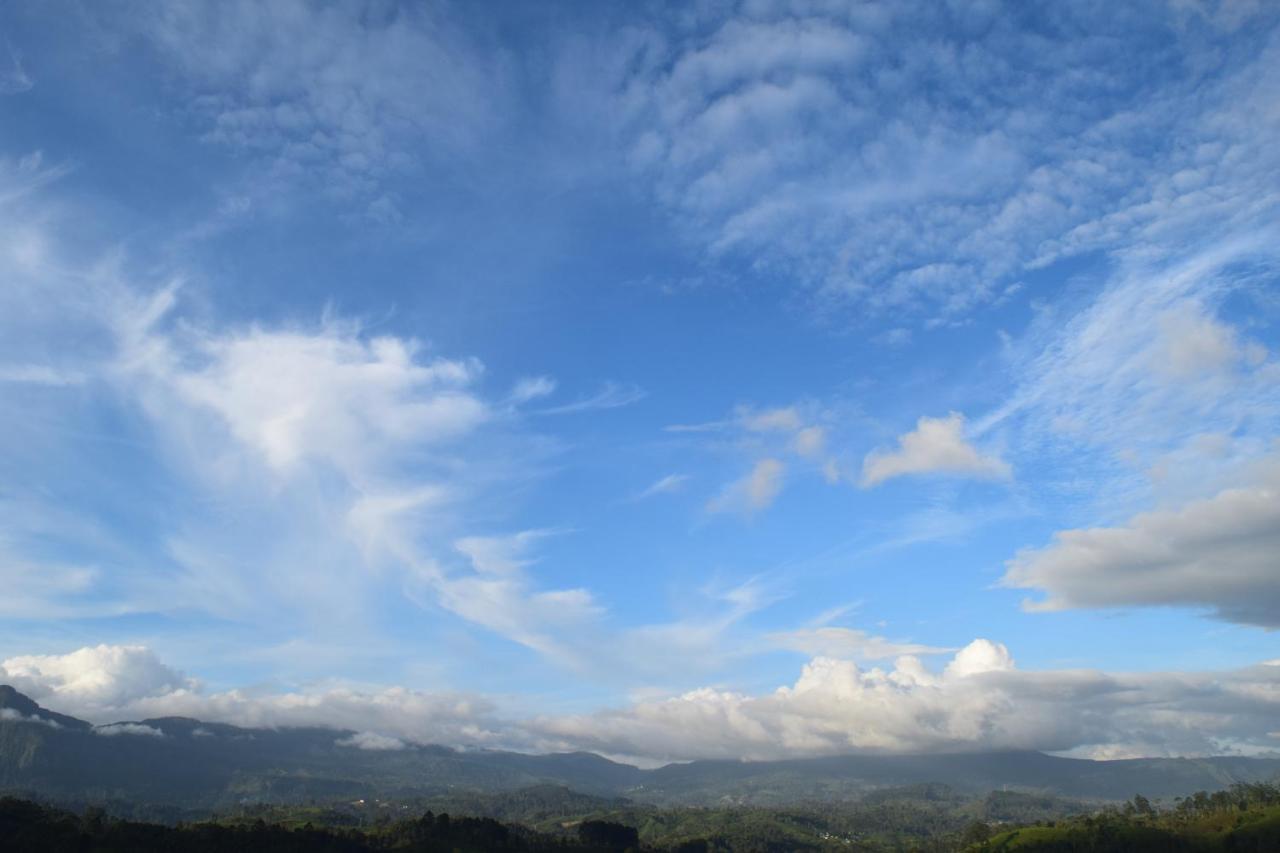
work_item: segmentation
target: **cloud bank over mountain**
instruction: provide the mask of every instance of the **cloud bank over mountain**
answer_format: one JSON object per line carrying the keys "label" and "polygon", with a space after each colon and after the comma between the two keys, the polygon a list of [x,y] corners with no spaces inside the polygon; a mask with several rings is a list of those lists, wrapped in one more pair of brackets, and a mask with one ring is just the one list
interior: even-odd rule
{"label": "cloud bank over mountain", "polygon": [[[844,658],[814,657],[793,683],[759,695],[709,687],[590,714],[522,715],[512,704],[478,696],[359,686],[327,686],[279,692],[205,690],[159,663],[150,651],[141,647],[84,649],[62,656],[11,659],[0,662],[0,680],[10,681],[53,710],[103,721],[177,715],[247,726],[330,726],[359,732],[339,745],[368,750],[398,750],[405,742],[540,751],[588,750],[647,763],[713,758],[770,759],[865,752],[906,753],[1031,749],[1104,757],[1274,753],[1274,718],[1280,707],[1280,667],[1272,663],[1216,673],[1109,673],[1092,670],[1023,671],[1002,644],[978,638],[955,653],[941,668],[926,667],[919,657],[904,653],[889,668],[863,666]],[[104,734],[143,733],[120,727],[97,730]]]}

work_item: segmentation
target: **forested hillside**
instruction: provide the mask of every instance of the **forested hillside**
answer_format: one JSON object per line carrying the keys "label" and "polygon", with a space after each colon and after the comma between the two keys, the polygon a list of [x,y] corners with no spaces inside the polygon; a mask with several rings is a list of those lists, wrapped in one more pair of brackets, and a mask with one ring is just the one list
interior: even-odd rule
{"label": "forested hillside", "polygon": [[1280,850],[1280,786],[1265,784],[1236,785],[1227,791],[1202,792],[1178,801],[1171,810],[1157,810],[1146,797],[1137,796],[1121,810],[1109,810],[1048,825],[1027,826],[1001,832],[980,841],[972,836],[983,834],[987,827],[976,826],[970,833],[971,851],[1057,853],[1071,851],[1204,851],[1229,851],[1271,853]]}

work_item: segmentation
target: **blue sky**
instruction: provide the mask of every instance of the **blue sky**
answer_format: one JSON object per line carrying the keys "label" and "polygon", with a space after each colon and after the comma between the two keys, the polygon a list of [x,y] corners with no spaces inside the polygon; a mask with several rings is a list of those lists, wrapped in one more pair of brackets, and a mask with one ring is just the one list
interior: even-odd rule
{"label": "blue sky", "polygon": [[1265,3],[994,3],[402,4],[395,3],[8,3],[0,23],[0,675],[53,707],[103,720],[176,712],[250,723],[324,722],[408,740],[535,749],[585,748],[642,761],[890,750],[1025,747],[1099,756],[1277,751],[1280,661],[1280,285],[1280,16]]}

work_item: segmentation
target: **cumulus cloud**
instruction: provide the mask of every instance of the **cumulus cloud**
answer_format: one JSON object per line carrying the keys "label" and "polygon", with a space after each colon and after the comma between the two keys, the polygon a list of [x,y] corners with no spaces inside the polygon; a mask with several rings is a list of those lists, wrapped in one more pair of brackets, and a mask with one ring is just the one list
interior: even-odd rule
{"label": "cumulus cloud", "polygon": [[41,703],[47,701],[96,714],[124,707],[141,698],[164,695],[193,688],[195,683],[162,662],[150,649],[143,646],[100,646],[86,647],[64,655],[35,655],[11,657],[0,662],[0,681],[8,682]]}
{"label": "cumulus cloud", "polygon": [[1001,672],[1010,671],[1015,668],[1015,663],[1007,648],[1002,644],[981,638],[975,640],[957,652],[955,656],[947,665],[944,671],[945,676],[965,677],[988,672]]}
{"label": "cumulus cloud", "polygon": [[1005,586],[1044,590],[1046,598],[1026,605],[1033,610],[1138,606],[1183,606],[1207,608],[1219,619],[1271,628],[1280,627],[1280,575],[1277,571],[1277,556],[1280,552],[1280,469],[1273,459],[1257,482],[1224,490],[1207,499],[1192,502],[1180,508],[1139,513],[1122,526],[1059,531],[1047,547],[1023,550],[1009,562],[1002,582]]}
{"label": "cumulus cloud", "polygon": [[1168,673],[1125,675],[1082,670],[1021,672],[1003,645],[980,639],[960,651],[941,673],[931,672],[915,656],[900,657],[891,669],[863,669],[851,661],[819,656],[806,665],[796,683],[768,694],[752,695],[710,688],[597,714],[537,719],[533,725],[551,742],[618,755],[644,756],[651,759],[726,758],[766,759],[863,751],[918,752],[1000,749],[1076,750],[1082,754],[1103,754],[1119,745],[1145,755],[1218,753],[1228,748],[1264,752],[1274,747],[1268,737],[1276,711],[1280,673],[1273,666],[1210,674]]}
{"label": "cumulus cloud", "polygon": [[1011,467],[997,456],[984,454],[968,442],[964,436],[965,420],[962,414],[954,412],[943,418],[920,417],[916,429],[900,436],[896,450],[874,450],[864,458],[861,484],[865,489],[899,476],[938,473],[991,479],[1011,477]]}

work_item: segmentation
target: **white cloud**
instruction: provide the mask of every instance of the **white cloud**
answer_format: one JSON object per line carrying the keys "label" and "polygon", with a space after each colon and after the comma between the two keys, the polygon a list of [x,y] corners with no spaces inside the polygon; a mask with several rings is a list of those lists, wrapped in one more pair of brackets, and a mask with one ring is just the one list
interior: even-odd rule
{"label": "white cloud", "polygon": [[1195,378],[1227,369],[1244,356],[1244,348],[1238,341],[1233,328],[1201,313],[1186,309],[1169,313],[1160,319],[1161,337],[1155,357],[1155,369],[1167,371],[1177,377]]}
{"label": "white cloud", "polygon": [[577,669],[585,668],[595,658],[584,633],[594,628],[605,611],[587,589],[540,589],[525,569],[534,562],[527,554],[532,544],[556,531],[533,530],[502,537],[464,537],[454,542],[454,548],[468,559],[470,569],[450,571],[438,563],[418,556],[409,546],[403,546],[402,559],[414,569],[408,592],[420,601],[430,602],[506,638],[534,650],[561,665]]}
{"label": "white cloud", "polygon": [[106,374],[123,398],[143,409],[156,433],[167,471],[183,494],[237,509],[232,515],[199,511],[182,514],[163,542],[164,556],[178,567],[163,588],[144,578],[128,589],[141,609],[189,608],[269,628],[320,622],[326,632],[342,632],[353,638],[369,632],[371,610],[406,579],[416,584],[422,568],[450,555],[469,504],[537,458],[517,435],[499,435],[493,408],[474,388],[483,370],[478,361],[429,355],[417,340],[386,335],[370,338],[356,325],[328,318],[316,328],[212,329],[176,318],[179,291],[170,287],[147,299],[125,290],[110,316],[119,352]]}
{"label": "white cloud", "polygon": [[336,745],[371,751],[392,751],[404,749],[406,745],[403,741],[397,738],[369,731],[363,731],[346,738],[335,741]]}
{"label": "white cloud", "polygon": [[944,418],[920,417],[916,429],[899,437],[897,450],[874,450],[864,458],[861,483],[865,487],[872,487],[892,478],[907,475],[939,473],[985,478],[1007,478],[1012,474],[1009,465],[995,456],[982,454],[964,438],[965,418],[960,414],[954,412]]}
{"label": "white cloud", "polygon": [[766,458],[756,462],[749,474],[725,487],[723,491],[707,504],[708,511],[717,513],[729,511],[752,512],[762,510],[770,506],[781,492],[786,466],[778,459]]}
{"label": "white cloud", "polygon": [[[482,50],[440,10],[408,9],[386,15],[342,7],[316,7],[299,0],[283,0],[265,7],[249,2],[183,4],[159,8],[142,2],[102,23],[117,39],[122,25],[142,34],[177,73],[174,80],[189,87],[188,110],[204,124],[204,139],[256,159],[265,175],[258,178],[259,192],[304,182],[339,198],[365,200],[372,218],[395,219],[394,179],[425,163],[446,160],[456,167],[482,136],[492,134],[510,110],[503,108],[506,64],[491,46]],[[290,34],[311,33],[304,46]]]}
{"label": "white cloud", "polygon": [[[1084,305],[1042,306],[1024,338],[1005,344],[1012,394],[994,412],[975,421],[969,433],[1008,447],[1013,463],[1037,468],[1041,499],[1060,508],[1086,504],[1074,525],[1123,518],[1143,507],[1207,497],[1223,487],[1248,460],[1264,454],[1280,423],[1280,364],[1245,332],[1263,330],[1278,257],[1267,229],[1253,229],[1169,261],[1160,256],[1124,263],[1098,294]],[[1226,309],[1234,302],[1256,317],[1240,325],[1229,320]]]}
{"label": "white cloud", "polygon": [[82,372],[61,370],[47,365],[16,365],[0,365],[0,382],[56,386],[70,386],[82,384],[86,379]]}
{"label": "white cloud", "polygon": [[481,370],[477,362],[435,358],[419,363],[416,342],[389,337],[359,340],[348,329],[328,328],[316,333],[267,332],[260,330],[203,340],[197,350],[208,361],[202,369],[175,370],[164,378],[184,400],[218,413],[238,440],[259,452],[273,469],[285,474],[302,461],[314,460],[334,465],[349,476],[359,476],[380,448],[445,441],[472,430],[487,417],[487,406],[466,389]]}
{"label": "white cloud", "polygon": [[63,727],[54,720],[42,718],[34,715],[30,716],[24,715],[15,709],[9,708],[0,708],[0,721],[9,722],[23,722],[47,726],[51,728],[59,729]]}
{"label": "white cloud", "polygon": [[[518,745],[516,737],[500,741],[493,703],[483,698],[457,693],[427,693],[396,687],[362,691],[345,686],[327,686],[304,692],[229,691],[206,694],[197,682],[180,676],[145,647],[102,645],[60,655],[12,657],[0,664],[0,683],[8,683],[51,710],[102,723],[95,731],[105,735],[123,734],[160,735],[160,731],[136,724],[115,724],[122,717],[141,719],[168,716],[183,716],[250,727],[325,726],[408,741],[476,745],[499,743]],[[363,748],[373,740],[357,735],[352,745]]]}
{"label": "white cloud", "polygon": [[520,733],[512,731],[511,724],[496,717],[494,703],[481,697],[458,693],[417,691],[399,687],[369,689],[335,686],[300,692],[271,693],[232,691],[209,694],[185,691],[138,701],[132,711],[140,717],[179,715],[249,727],[321,726],[365,732],[375,731],[382,737],[393,737],[405,742],[479,746],[518,746],[522,744]]}
{"label": "white cloud", "polygon": [[679,619],[647,624],[621,631],[609,641],[611,648],[601,661],[610,673],[629,672],[648,680],[657,679],[666,684],[715,671],[731,660],[744,658],[758,651],[756,639],[742,630],[742,623],[754,614],[764,610],[784,596],[771,584],[756,576],[743,582],[726,585],[713,582],[682,596],[684,613]]}
{"label": "white cloud", "polygon": [[744,428],[751,431],[764,432],[782,432],[791,433],[798,432],[804,426],[801,416],[794,407],[787,407],[757,411],[746,409],[739,411],[739,417]]}
{"label": "white cloud", "polygon": [[1263,753],[1273,747],[1265,734],[1274,728],[1280,673],[1268,666],[1221,673],[1110,674],[1088,670],[1031,672],[1017,671],[1007,650],[999,644],[979,639],[960,651],[941,674],[934,674],[912,656],[901,657],[892,669],[863,669],[847,660],[819,656],[806,665],[796,683],[759,696],[712,688],[589,715],[538,718],[532,725],[551,744],[661,760],[698,758],[761,759],[840,754],[856,751],[925,752],[984,749],[1076,750],[1085,755],[1121,748],[1144,755],[1211,754],[1230,748]]}
{"label": "white cloud", "polygon": [[25,70],[17,53],[9,47],[8,54],[8,68],[0,68],[0,95],[16,95],[30,90],[34,86],[34,82]]}
{"label": "white cloud", "polygon": [[952,661],[947,664],[944,674],[948,676],[965,677],[990,672],[1004,672],[1013,670],[1016,666],[1005,645],[985,639],[977,639],[958,651]]}
{"label": "white cloud", "polygon": [[782,478],[785,472],[785,466],[777,460],[765,459],[757,463],[749,476],[743,483],[745,495],[748,507],[753,510],[763,509],[773,503],[780,491]]}
{"label": "white cloud", "polygon": [[1280,577],[1276,562],[1280,549],[1280,470],[1271,459],[1255,483],[1224,490],[1207,499],[1191,502],[1181,508],[1140,513],[1121,526],[1060,531],[1046,548],[1024,550],[1008,562],[1004,586],[1044,590],[1048,598],[1026,605],[1035,610],[1138,606],[1184,606],[1209,608],[1217,618],[1271,628],[1280,627]]}
{"label": "white cloud", "polygon": [[809,426],[796,431],[794,442],[795,453],[805,457],[819,457],[824,453],[826,446],[826,430],[819,426]]}
{"label": "white cloud", "polygon": [[764,759],[868,751],[913,752],[988,749],[1034,749],[1092,755],[1192,755],[1273,750],[1274,721],[1280,710],[1280,667],[1266,665],[1212,673],[1108,673],[1091,670],[1020,671],[1003,644],[979,638],[959,651],[939,672],[926,667],[915,656],[901,656],[891,668],[864,668],[849,660],[820,655],[806,664],[793,684],[755,695],[718,688],[704,688],[592,714],[541,716],[503,714],[484,697],[389,688],[318,687],[304,692],[229,691],[207,694],[194,687],[175,685],[161,692],[135,690],[107,712],[78,694],[63,692],[44,699],[51,710],[94,718],[125,713],[134,719],[178,715],[253,727],[324,726],[360,732],[347,743],[356,748],[392,747],[393,741],[533,750],[582,749],[655,761],[703,758]]}
{"label": "white cloud", "polygon": [[552,378],[544,376],[521,378],[514,386],[510,395],[511,401],[518,404],[550,395],[555,391],[557,384]]}
{"label": "white cloud", "polygon": [[551,530],[527,530],[510,536],[490,537],[464,537],[454,542],[454,547],[468,558],[474,569],[481,574],[504,576],[516,575],[533,561],[526,555],[531,546],[538,541],[556,532]]}
{"label": "white cloud", "polygon": [[[1230,48],[1222,31],[1198,25],[1172,26],[1168,9],[1123,22],[1107,11],[1061,7],[1046,13],[1057,35],[1030,34],[998,5],[966,8],[961,25],[931,16],[925,3],[882,6],[731,6],[704,11],[649,39],[634,39],[615,61],[620,78],[608,116],[633,135],[632,164],[688,234],[714,257],[730,255],[799,283],[824,308],[852,303],[863,314],[892,314],[900,328],[920,313],[944,323],[1008,297],[1008,279],[1028,266],[1088,250],[1181,251],[1191,239],[1250,220],[1265,221],[1276,200],[1274,136],[1275,38],[1250,51]],[[1098,58],[1116,32],[1162,47],[1134,62]],[[1156,63],[1165,48],[1185,57],[1231,55],[1231,62],[1212,62],[1213,74],[1194,76]],[[1097,74],[1074,73],[1088,64]]]}
{"label": "white cloud", "polygon": [[914,643],[893,641],[880,636],[872,635],[862,630],[826,625],[770,634],[766,638],[777,646],[813,656],[839,658],[849,660],[884,660],[909,655],[928,655],[944,653],[955,650]]}
{"label": "white cloud", "polygon": [[101,577],[101,572],[91,567],[58,564],[52,561],[39,562],[25,559],[7,542],[0,538],[0,581],[6,593],[0,600],[0,615],[12,618],[68,618],[72,616],[106,615],[122,609],[118,603],[92,598]]}
{"label": "white cloud", "polygon": [[1194,304],[1182,304],[1160,317],[1160,335],[1152,349],[1152,368],[1173,378],[1192,380],[1217,377],[1240,366],[1256,366],[1267,360],[1267,350],[1259,344],[1241,341],[1235,328],[1218,320]]}
{"label": "white cloud", "polygon": [[166,737],[161,730],[146,725],[133,723],[113,723],[105,725],[98,726],[93,729],[94,734],[105,736],[140,736],[162,738]]}
{"label": "white cloud", "polygon": [[375,560],[387,541],[394,538],[407,517],[421,519],[424,514],[443,511],[454,496],[444,485],[429,485],[375,492],[367,492],[355,498],[345,516],[346,527],[368,560]]}
{"label": "white cloud", "polygon": [[180,673],[162,663],[150,649],[142,646],[100,646],[86,647],[64,655],[15,656],[0,662],[0,681],[8,682],[37,701],[92,711],[96,714],[106,710],[125,707],[138,699],[168,694],[178,690],[190,689],[195,685]]}
{"label": "white cloud", "polygon": [[751,474],[724,486],[719,494],[707,503],[710,512],[750,512],[767,508],[775,501],[782,488],[782,478],[788,467],[781,458],[792,457],[800,470],[817,471],[829,485],[838,482],[841,476],[839,462],[828,451],[828,428],[821,423],[830,419],[830,414],[810,404],[759,409],[745,404],[736,407],[730,419],[699,424],[667,426],[666,432],[724,434],[732,439],[737,449],[755,459]]}

